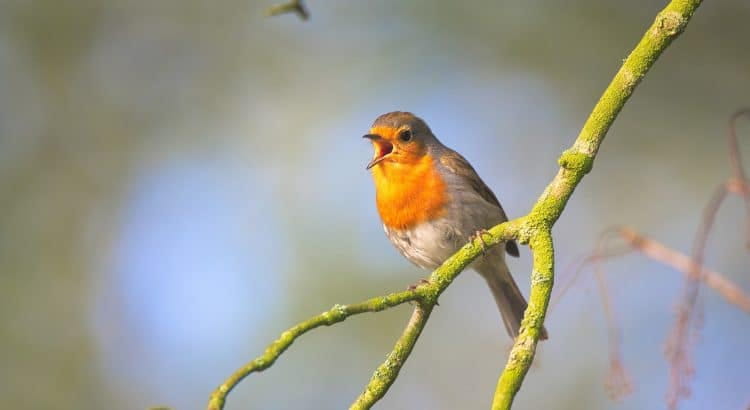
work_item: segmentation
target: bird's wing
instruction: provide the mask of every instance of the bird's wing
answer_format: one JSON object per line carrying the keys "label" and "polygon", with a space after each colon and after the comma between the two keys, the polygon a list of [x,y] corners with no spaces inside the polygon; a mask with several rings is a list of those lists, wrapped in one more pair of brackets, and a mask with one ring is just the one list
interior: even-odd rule
{"label": "bird's wing", "polygon": [[[487,202],[496,206],[499,210],[504,221],[508,220],[507,216],[496,196],[492,191],[482,180],[468,161],[462,156],[454,151],[449,151],[439,157],[441,164],[451,172],[461,177],[468,182],[473,189]],[[519,257],[519,250],[515,241],[507,241],[505,247],[508,254],[515,257]]]}

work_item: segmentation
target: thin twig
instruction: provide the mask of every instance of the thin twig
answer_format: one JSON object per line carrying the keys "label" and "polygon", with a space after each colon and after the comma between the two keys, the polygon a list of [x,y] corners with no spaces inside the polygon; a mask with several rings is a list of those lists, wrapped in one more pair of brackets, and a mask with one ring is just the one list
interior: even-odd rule
{"label": "thin twig", "polygon": [[[670,364],[670,387],[667,396],[667,404],[670,409],[676,409],[680,399],[689,395],[689,381],[694,371],[688,350],[690,344],[695,338],[689,331],[697,327],[696,306],[699,294],[700,282],[704,283],[713,289],[726,300],[750,314],[750,297],[738,286],[724,276],[702,266],[707,240],[719,209],[725,198],[731,193],[742,196],[747,212],[746,223],[750,222],[750,188],[741,159],[736,131],[736,120],[743,115],[750,115],[750,110],[742,110],[731,116],[729,128],[729,153],[732,175],[725,183],[718,186],[705,209],[700,228],[694,241],[692,259],[626,227],[610,228],[602,234],[592,255],[586,258],[583,264],[594,262],[609,330],[611,372],[621,375],[613,379],[628,381],[620,376],[625,375],[620,357],[621,335],[610,304],[610,298],[599,265],[602,260],[611,256],[603,256],[604,243],[614,229],[634,249],[640,251],[650,258],[668,265],[685,274],[686,282],[684,293],[678,308],[677,319],[666,345],[666,354]],[[565,291],[578,275],[580,267],[562,290]],[[750,244],[750,229],[748,229],[748,241]]]}
{"label": "thin twig", "polygon": [[247,364],[238,370],[212,393],[208,406],[208,410],[218,410],[223,409],[227,394],[240,382],[251,373],[265,370],[273,364],[276,360],[296,339],[309,331],[322,326],[329,326],[343,321],[351,316],[367,312],[376,312],[411,301],[417,300],[421,297],[417,289],[416,289],[391,294],[386,296],[373,298],[357,304],[347,305],[336,305],[329,310],[304,321],[282,333],[279,338],[268,346],[262,355]]}
{"label": "thin twig", "polygon": [[303,0],[294,0],[281,4],[275,5],[268,9],[267,14],[269,16],[276,16],[289,13],[293,13],[299,16],[300,19],[305,20],[309,19],[310,15],[308,10],[304,4]]}
{"label": "thin twig", "polygon": [[746,247],[750,250],[750,186],[742,161],[736,129],[738,119],[743,116],[750,118],[750,109],[744,109],[738,111],[731,116],[729,123],[729,151],[730,165],[733,177],[727,183],[727,190],[743,197],[746,214]]}
{"label": "thin twig", "polygon": [[[626,226],[617,226],[606,229],[600,236],[593,252],[584,258],[581,263],[576,264],[577,268],[565,284],[560,287],[561,291],[555,296],[554,305],[558,303],[586,265],[621,256],[630,252],[636,250],[653,260],[671,268],[687,276],[693,267],[693,263],[688,256],[668,247],[661,243]],[[700,268],[701,272],[700,279],[708,286],[729,303],[750,314],[750,295],[742,290],[740,286],[722,274],[704,266]],[[604,241],[614,232],[617,236],[626,241],[627,248],[613,251],[609,245],[605,246]]]}
{"label": "thin twig", "polygon": [[688,273],[682,300],[677,307],[677,317],[665,347],[665,354],[670,364],[670,386],[667,395],[667,405],[670,410],[675,410],[680,399],[688,396],[690,392],[688,384],[694,372],[688,348],[692,337],[690,333],[694,311],[700,288],[699,284],[702,279],[702,271],[699,267],[703,265],[706,244],[717,213],[727,193],[723,184],[715,191],[705,209],[701,225],[694,241],[691,264]]}
{"label": "thin twig", "polygon": [[384,396],[397,377],[400,370],[409,356],[423,329],[426,324],[434,305],[429,303],[418,303],[405,329],[386,359],[375,371],[371,379],[364,390],[351,406],[349,410],[361,410],[368,409]]}
{"label": "thin twig", "polygon": [[622,343],[622,333],[615,312],[602,265],[604,258],[605,243],[618,232],[615,230],[607,230],[600,238],[595,249],[592,261],[594,265],[594,275],[597,281],[599,292],[601,298],[607,324],[608,332],[610,371],[605,382],[605,386],[608,392],[613,399],[618,399],[630,394],[633,390],[633,384],[623,364],[621,349]]}
{"label": "thin twig", "polygon": [[[656,241],[638,233],[632,229],[627,227],[620,227],[619,232],[622,238],[629,242],[633,247],[652,259],[671,267],[680,272],[686,275],[697,268],[693,266],[693,261],[687,256],[667,247]],[[722,274],[704,267],[699,267],[701,273],[699,277],[705,284],[714,290],[728,302],[734,305],[747,313],[750,313],[750,296],[745,292],[736,284]]]}
{"label": "thin twig", "polygon": [[[600,234],[593,251],[579,263],[573,274],[562,288],[561,292],[556,295],[555,304],[562,298],[566,290],[570,288],[586,265],[593,264],[599,288],[608,329],[610,372],[607,382],[607,389],[615,399],[632,392],[632,384],[625,370],[621,355],[622,335],[611,301],[611,296],[607,288],[603,271],[600,265],[603,261],[614,258],[635,250],[655,261],[673,268],[687,277],[695,268],[691,258],[625,226],[616,226],[607,229]],[[699,279],[729,303],[750,314],[750,295],[723,274],[702,266],[697,268],[701,273]],[[614,235],[623,239],[627,245],[626,249],[613,249],[609,243]]]}
{"label": "thin twig", "polygon": [[[703,272],[700,268],[703,264],[707,242],[718,212],[724,200],[731,193],[736,192],[743,196],[748,217],[746,223],[750,225],[750,193],[744,168],[741,159],[736,131],[736,121],[740,116],[749,114],[747,110],[736,112],[731,118],[729,128],[729,149],[730,163],[732,176],[717,188],[705,208],[699,229],[694,241],[692,252],[692,262],[681,301],[678,305],[675,324],[665,347],[665,353],[670,364],[670,386],[667,395],[667,405],[670,410],[676,410],[679,400],[690,395],[689,382],[694,372],[689,353],[689,346],[694,337],[689,333],[694,324],[695,309],[698,298]],[[750,244],[750,227],[748,227],[746,242]]]}
{"label": "thin twig", "polygon": [[550,310],[554,309],[560,302],[565,295],[577,282],[587,266],[595,262],[600,259],[605,260],[623,256],[630,253],[634,250],[631,246],[625,245],[620,248],[616,249],[610,246],[605,247],[599,245],[608,235],[617,233],[616,227],[611,227],[604,231],[596,242],[595,250],[591,254],[580,257],[570,263],[560,272],[560,277],[564,279],[564,283],[556,288],[558,290],[555,294],[550,303]]}

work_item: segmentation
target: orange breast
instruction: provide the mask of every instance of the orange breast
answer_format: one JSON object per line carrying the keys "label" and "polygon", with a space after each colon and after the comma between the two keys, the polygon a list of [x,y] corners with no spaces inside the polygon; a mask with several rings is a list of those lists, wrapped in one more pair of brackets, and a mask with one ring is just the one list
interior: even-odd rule
{"label": "orange breast", "polygon": [[377,209],[383,222],[387,227],[401,230],[410,228],[423,222],[438,218],[444,215],[448,198],[444,181],[435,168],[432,156],[424,155],[412,162],[404,163],[383,162],[373,168],[373,176],[375,184]]}

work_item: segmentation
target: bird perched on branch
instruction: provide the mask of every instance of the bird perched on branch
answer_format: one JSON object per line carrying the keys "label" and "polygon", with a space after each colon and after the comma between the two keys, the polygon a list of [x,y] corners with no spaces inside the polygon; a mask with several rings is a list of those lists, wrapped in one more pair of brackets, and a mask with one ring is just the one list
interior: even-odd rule
{"label": "bird perched on branch", "polygon": [[[374,155],[366,168],[371,170],[376,190],[376,205],[387,236],[404,257],[420,267],[432,270],[438,267],[474,236],[489,228],[507,220],[507,216],[496,197],[481,179],[466,159],[440,142],[423,120],[408,112],[391,112],[378,117],[365,137],[373,143]],[[501,313],[505,328],[512,339],[517,336],[527,303],[511,275],[504,258],[505,252],[518,257],[518,247],[513,240],[491,248],[469,265],[486,280]],[[547,339],[546,329],[542,329],[541,339]]]}

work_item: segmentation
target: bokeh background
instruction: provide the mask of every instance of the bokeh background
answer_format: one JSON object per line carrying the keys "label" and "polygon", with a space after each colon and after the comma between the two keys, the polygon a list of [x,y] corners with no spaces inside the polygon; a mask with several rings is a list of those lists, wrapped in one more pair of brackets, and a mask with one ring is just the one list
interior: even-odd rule
{"label": "bokeh background", "polygon": [[[264,17],[272,1],[2,0],[0,7],[0,407],[7,409],[141,409],[156,405],[200,410],[214,387],[293,323],[333,306],[400,289],[427,275],[403,260],[385,239],[375,213],[370,177],[364,169],[372,150],[360,137],[379,113],[409,109],[426,119],[440,139],[469,158],[512,216],[524,214],[556,171],[556,158],[572,141],[600,93],[664,2],[599,0],[556,1],[311,1],[312,20],[303,23],[294,16]],[[677,249],[688,252],[704,205],[716,185],[729,174],[725,136],[729,114],[750,103],[750,4],[745,0],[706,1],[685,33],[650,72],[612,128],[595,167],[574,196],[555,229],[560,283],[570,274],[564,268],[591,250],[598,234],[611,224],[627,224]],[[606,327],[595,283],[587,273],[550,312],[547,323],[552,339],[544,344],[517,400],[518,409],[664,409],[668,368],[662,352],[683,284],[681,274],[635,255],[607,264],[615,309],[623,327],[623,358],[636,390],[620,401],[610,401],[602,383],[608,373]],[[377,407],[387,409],[487,409],[510,344],[489,293],[478,275],[467,273],[450,286],[395,386]],[[358,394],[403,327],[411,308],[405,306],[379,314],[360,316],[335,327],[314,331],[295,344],[269,371],[249,377],[229,398],[228,409],[343,409]],[[750,318],[710,291],[702,292],[703,326],[695,343],[693,392],[683,409],[741,409],[748,405]],[[732,197],[721,213],[708,247],[707,264],[750,289],[741,225],[742,205]],[[528,293],[529,251],[510,264],[524,292]],[[750,158],[750,124],[741,125],[744,155]]]}

